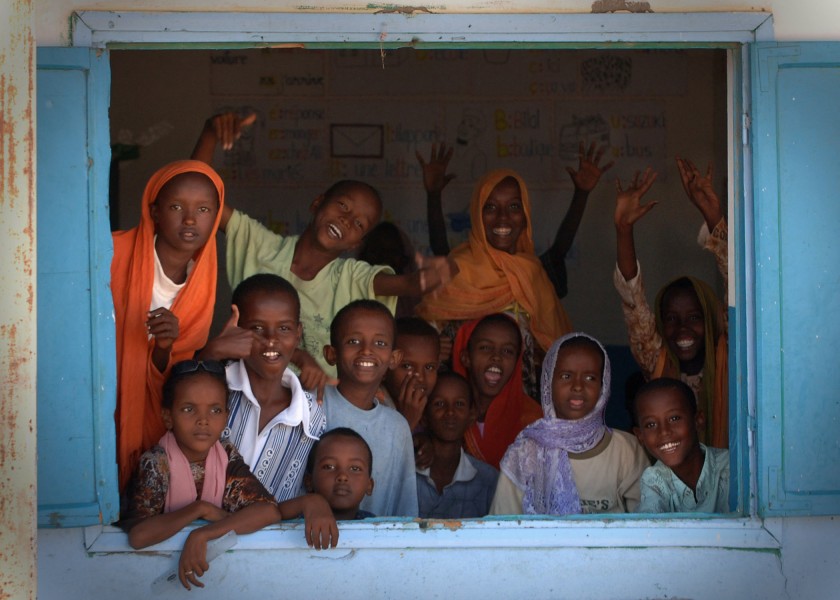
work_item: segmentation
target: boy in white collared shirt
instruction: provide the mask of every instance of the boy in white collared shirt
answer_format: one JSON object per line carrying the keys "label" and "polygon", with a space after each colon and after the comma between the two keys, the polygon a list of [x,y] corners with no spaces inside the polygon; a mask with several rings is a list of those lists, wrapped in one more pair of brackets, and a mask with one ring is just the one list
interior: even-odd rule
{"label": "boy in white collared shirt", "polygon": [[280,276],[259,273],[239,283],[233,295],[232,316],[219,336],[210,342],[202,354],[203,358],[239,358],[226,367],[227,380],[230,391],[228,424],[221,437],[236,445],[252,472],[274,496],[280,502],[302,495],[306,460],[312,446],[326,428],[326,416],[324,410],[302,386],[298,378],[287,366],[301,336],[299,297],[293,286]]}

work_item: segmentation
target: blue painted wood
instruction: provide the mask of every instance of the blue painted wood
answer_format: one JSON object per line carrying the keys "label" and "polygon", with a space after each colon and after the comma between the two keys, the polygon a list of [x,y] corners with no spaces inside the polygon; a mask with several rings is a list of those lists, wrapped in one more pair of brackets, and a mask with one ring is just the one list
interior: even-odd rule
{"label": "blue painted wood", "polygon": [[840,244],[837,237],[840,209],[836,195],[836,179],[840,164],[837,142],[840,137],[840,114],[836,111],[840,90],[840,44],[758,44],[753,50],[755,213],[758,457],[759,510],[762,515],[808,514],[840,514],[840,402],[837,398],[840,380],[836,351],[840,344],[840,321],[835,313],[840,301]]}
{"label": "blue painted wood", "polygon": [[110,271],[111,249],[108,221],[108,177],[110,156],[107,110],[110,84],[107,54],[86,49],[51,48],[38,50],[37,163],[38,404],[38,484],[39,526],[75,526],[114,521],[118,515],[114,432],[115,380],[113,309],[108,286]]}

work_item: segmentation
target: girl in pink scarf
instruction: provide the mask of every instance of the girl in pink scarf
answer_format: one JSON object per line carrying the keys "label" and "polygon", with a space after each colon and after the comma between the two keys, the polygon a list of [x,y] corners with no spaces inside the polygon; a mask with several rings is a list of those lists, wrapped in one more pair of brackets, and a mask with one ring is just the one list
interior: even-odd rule
{"label": "girl in pink scarf", "polygon": [[233,445],[228,442],[220,443],[219,438],[227,424],[227,404],[228,392],[224,367],[219,362],[189,360],[175,364],[163,389],[163,420],[167,430],[157,446],[143,454],[132,486],[129,511],[122,525],[129,533],[129,543],[137,550],[167,539],[195,520],[203,519],[211,523],[192,530],[186,540],[179,563],[179,577],[185,588],[190,589],[190,584],[204,587],[198,579],[209,567],[206,558],[207,543],[232,530],[239,534],[252,532],[281,519],[281,515],[272,496],[250,471]]}

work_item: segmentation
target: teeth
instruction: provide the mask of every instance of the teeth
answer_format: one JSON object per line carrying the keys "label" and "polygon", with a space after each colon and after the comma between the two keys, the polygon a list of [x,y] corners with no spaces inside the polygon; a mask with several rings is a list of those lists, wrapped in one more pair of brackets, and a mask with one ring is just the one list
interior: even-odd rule
{"label": "teeth", "polygon": [[267,352],[263,352],[263,356],[269,359],[275,359],[279,357],[280,356],[279,352],[275,351],[265,351]]}
{"label": "teeth", "polygon": [[494,365],[494,366],[489,367],[487,370],[488,373],[495,373],[501,375],[502,371],[500,367]]}
{"label": "teeth", "polygon": [[674,450],[681,444],[678,442],[674,442],[665,444],[659,447],[660,450],[664,452],[669,452]]}
{"label": "teeth", "polygon": [[506,236],[511,234],[512,230],[512,228],[508,227],[500,227],[496,228],[493,228],[492,232],[496,235],[502,236]]}
{"label": "teeth", "polygon": [[695,344],[693,340],[679,340],[675,343],[679,348],[683,348],[683,349],[691,347]]}
{"label": "teeth", "polygon": [[332,234],[340,240],[343,236],[342,231],[337,226],[333,224],[329,224],[329,229]]}
{"label": "teeth", "polygon": [[358,362],[359,366],[367,368],[375,367],[375,363],[373,361],[363,360]]}

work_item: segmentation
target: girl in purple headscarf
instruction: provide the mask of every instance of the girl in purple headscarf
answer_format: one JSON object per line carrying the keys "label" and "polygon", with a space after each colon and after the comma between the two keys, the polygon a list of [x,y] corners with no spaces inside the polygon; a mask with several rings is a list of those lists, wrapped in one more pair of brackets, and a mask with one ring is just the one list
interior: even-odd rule
{"label": "girl in purple headscarf", "polygon": [[644,469],[650,465],[647,455],[634,436],[622,431],[612,431],[604,425],[604,415],[610,391],[610,362],[605,350],[597,340],[584,333],[570,333],[554,342],[544,360],[541,384],[541,400],[544,417],[522,431],[501,460],[501,473],[490,514],[533,514],[560,515],[586,513],[633,512],[640,502],[639,480]]}

